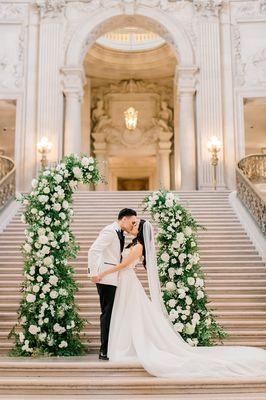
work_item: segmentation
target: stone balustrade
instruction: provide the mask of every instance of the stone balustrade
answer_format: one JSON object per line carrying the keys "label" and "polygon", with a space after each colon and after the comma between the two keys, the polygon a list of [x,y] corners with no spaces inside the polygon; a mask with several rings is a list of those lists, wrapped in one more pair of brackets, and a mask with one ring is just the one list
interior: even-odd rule
{"label": "stone balustrade", "polygon": [[11,198],[15,196],[15,187],[16,189],[15,180],[15,165],[12,159],[9,158],[4,156],[0,156],[0,212],[8,202]]}

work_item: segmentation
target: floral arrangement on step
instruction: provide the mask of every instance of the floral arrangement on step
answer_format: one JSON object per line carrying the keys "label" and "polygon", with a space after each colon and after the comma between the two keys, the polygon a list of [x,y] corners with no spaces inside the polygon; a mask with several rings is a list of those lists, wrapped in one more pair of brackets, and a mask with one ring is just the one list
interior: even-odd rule
{"label": "floral arrangement on step", "polygon": [[95,158],[84,156],[71,155],[66,157],[55,167],[47,168],[41,171],[37,179],[32,180],[32,191],[25,195],[19,195],[18,200],[26,207],[22,215],[22,222],[27,224],[25,243],[21,246],[24,258],[24,279],[21,290],[22,297],[18,311],[18,321],[8,336],[15,338],[15,345],[9,354],[13,356],[68,356],[84,354],[84,349],[79,335],[86,322],[78,314],[74,298],[78,288],[73,276],[73,268],[69,265],[68,260],[75,259],[79,248],[74,235],[70,228],[70,224],[73,216],[72,201],[72,196],[80,181],[86,184],[99,182],[100,178]]}
{"label": "floral arrangement on step", "polygon": [[160,190],[146,197],[144,201],[145,209],[149,211],[153,220],[158,225],[158,231],[156,239],[159,246],[158,257],[158,266],[162,292],[162,298],[170,319],[172,322],[175,330],[180,333],[184,340],[192,346],[209,346],[214,344],[218,340],[223,340],[227,335],[219,324],[218,326],[212,311],[207,308],[208,300],[205,289],[204,275],[201,268],[196,235],[197,231],[202,228],[196,221],[188,210],[180,204],[179,198],[169,191]]}

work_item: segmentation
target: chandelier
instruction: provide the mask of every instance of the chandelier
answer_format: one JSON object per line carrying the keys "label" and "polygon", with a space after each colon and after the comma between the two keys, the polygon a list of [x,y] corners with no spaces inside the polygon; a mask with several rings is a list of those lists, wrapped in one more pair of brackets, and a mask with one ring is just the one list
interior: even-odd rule
{"label": "chandelier", "polygon": [[136,129],[138,118],[138,111],[133,108],[134,107],[130,107],[124,112],[125,118],[125,123],[128,130],[132,130]]}

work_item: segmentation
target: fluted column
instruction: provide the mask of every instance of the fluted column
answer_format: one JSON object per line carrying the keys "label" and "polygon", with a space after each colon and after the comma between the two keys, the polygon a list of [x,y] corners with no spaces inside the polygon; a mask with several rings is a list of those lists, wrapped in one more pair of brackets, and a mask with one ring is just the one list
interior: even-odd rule
{"label": "fluted column", "polygon": [[63,12],[64,8],[63,3],[56,0],[50,4],[46,2],[38,2],[41,16],[39,40],[39,71],[38,84],[39,82],[38,95],[37,126],[38,139],[44,136],[48,137],[53,144],[52,151],[49,157],[51,161],[55,161],[61,158],[62,154],[63,120],[63,96],[61,88],[60,75],[60,69],[62,62],[63,36]]}
{"label": "fluted column", "polygon": [[[221,0],[198,0],[194,2],[198,19],[198,46],[200,74],[199,86],[198,107],[200,111],[198,118],[199,141],[198,142],[198,157],[201,168],[199,176],[199,184],[200,188],[212,188],[213,173],[210,162],[210,155],[207,148],[207,143],[211,136],[215,136],[223,143],[223,123],[222,104],[221,73],[221,54],[220,31],[220,24],[219,13],[221,5]],[[224,188],[224,177],[223,150],[219,154],[220,159],[217,170],[217,188]]]}
{"label": "fluted column", "polygon": [[195,122],[194,97],[195,91],[195,73],[197,72],[197,68],[193,67],[178,67],[176,75],[178,80],[179,111],[180,114],[179,119],[179,146],[180,156],[181,178],[181,190],[196,190],[196,145]]}
{"label": "fluted column", "polygon": [[79,154],[81,151],[81,102],[83,95],[84,75],[82,70],[78,68],[62,68],[62,72],[64,77],[64,88],[63,88],[65,96],[65,121],[64,144],[64,155],[68,155],[72,153]]}

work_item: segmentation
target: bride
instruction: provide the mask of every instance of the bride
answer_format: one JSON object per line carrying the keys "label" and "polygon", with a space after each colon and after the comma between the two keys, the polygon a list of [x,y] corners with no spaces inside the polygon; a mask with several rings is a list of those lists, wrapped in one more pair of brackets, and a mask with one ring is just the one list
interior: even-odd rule
{"label": "bride", "polygon": [[[140,220],[138,226],[133,228],[131,234],[135,237],[123,253],[123,261],[119,264],[106,270],[98,276],[99,280],[111,273],[119,271],[119,279],[112,314],[109,337],[108,356],[111,361],[128,362],[140,362],[145,369],[152,375],[159,377],[211,377],[266,376],[266,350],[249,347],[226,347],[222,346],[206,347],[192,347],[184,341],[180,335],[175,330],[162,303],[157,267],[154,235],[152,226],[149,221]],[[151,300],[149,299],[135,273],[134,267],[142,259],[147,272]]]}

